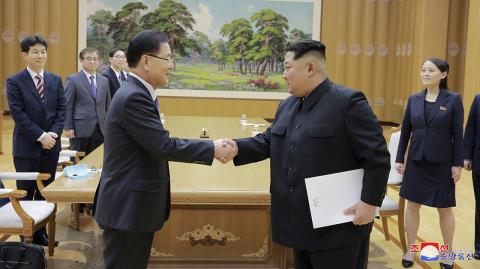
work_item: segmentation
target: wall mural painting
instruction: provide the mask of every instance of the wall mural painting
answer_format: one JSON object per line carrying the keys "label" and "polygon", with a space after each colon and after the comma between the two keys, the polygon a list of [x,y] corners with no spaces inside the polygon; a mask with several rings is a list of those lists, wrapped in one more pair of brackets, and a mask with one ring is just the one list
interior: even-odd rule
{"label": "wall mural painting", "polygon": [[145,0],[141,2],[131,2],[127,0],[87,0],[87,46],[100,49],[104,64],[108,65],[108,51],[114,47],[127,48],[130,38],[144,29],[153,29],[168,33],[169,43],[173,53],[174,69],[168,89],[181,89],[266,92],[285,92],[287,87],[282,77],[284,56],[286,47],[293,42],[302,39],[312,38],[312,32],[314,39],[318,39],[320,27],[319,9],[320,0],[153,0]]}

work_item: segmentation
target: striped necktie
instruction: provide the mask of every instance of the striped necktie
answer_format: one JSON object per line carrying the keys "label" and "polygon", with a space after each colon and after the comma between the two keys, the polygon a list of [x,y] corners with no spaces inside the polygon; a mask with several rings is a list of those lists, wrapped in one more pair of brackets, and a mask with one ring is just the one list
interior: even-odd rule
{"label": "striped necktie", "polygon": [[42,77],[40,75],[36,75],[35,78],[36,78],[38,82],[37,83],[37,88],[39,95],[43,102],[44,98],[44,85]]}

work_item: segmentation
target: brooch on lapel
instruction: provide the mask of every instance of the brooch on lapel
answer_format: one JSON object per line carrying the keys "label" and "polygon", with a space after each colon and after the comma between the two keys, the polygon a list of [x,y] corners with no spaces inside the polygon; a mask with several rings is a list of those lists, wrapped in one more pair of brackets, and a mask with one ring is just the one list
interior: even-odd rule
{"label": "brooch on lapel", "polygon": [[440,111],[446,111],[446,107],[442,106],[439,107]]}

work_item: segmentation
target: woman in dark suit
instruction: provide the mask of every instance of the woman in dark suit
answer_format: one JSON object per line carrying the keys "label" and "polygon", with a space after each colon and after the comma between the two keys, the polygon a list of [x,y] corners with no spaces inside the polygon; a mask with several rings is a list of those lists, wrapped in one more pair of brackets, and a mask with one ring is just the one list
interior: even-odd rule
{"label": "woman in dark suit", "polygon": [[[409,97],[403,120],[399,145],[396,160],[396,168],[399,173],[404,174],[400,195],[408,201],[405,214],[405,223],[408,245],[414,244],[420,221],[419,211],[422,205],[438,208],[440,227],[444,242],[451,250],[455,226],[455,219],[452,209],[456,204],[455,197],[455,184],[460,178],[461,167],[463,166],[463,124],[464,112],[460,94],[449,92],[447,85],[447,78],[449,66],[446,61],[435,58],[431,58],[424,62],[421,71],[421,78],[426,89]],[[406,268],[413,266],[414,253],[408,251],[402,259],[402,265]],[[445,261],[441,260],[440,264],[441,268],[453,268],[453,261],[449,260]],[[407,147],[409,140],[410,144],[406,167],[404,160]]]}

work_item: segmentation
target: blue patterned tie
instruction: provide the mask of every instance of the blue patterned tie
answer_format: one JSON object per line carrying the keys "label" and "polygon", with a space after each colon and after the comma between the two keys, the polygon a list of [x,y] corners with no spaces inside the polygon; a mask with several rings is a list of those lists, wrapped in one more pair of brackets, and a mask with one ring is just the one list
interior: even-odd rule
{"label": "blue patterned tie", "polygon": [[159,103],[157,98],[156,97],[154,101],[157,111],[158,113],[159,111]]}
{"label": "blue patterned tie", "polygon": [[92,75],[90,77],[90,92],[95,100],[96,100],[97,92],[97,88],[95,82],[95,77],[96,76]]}

